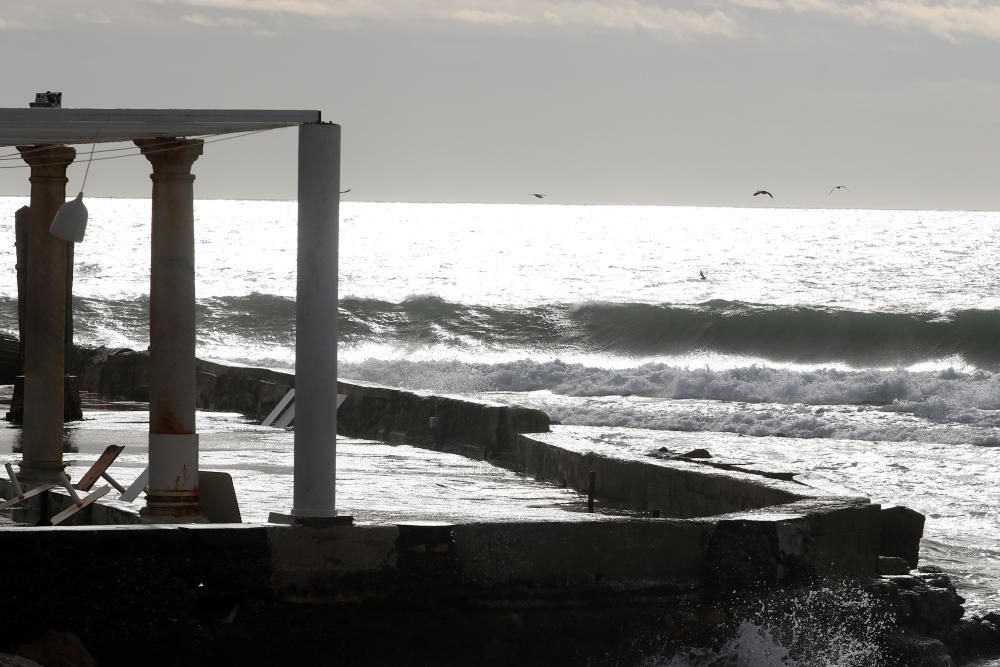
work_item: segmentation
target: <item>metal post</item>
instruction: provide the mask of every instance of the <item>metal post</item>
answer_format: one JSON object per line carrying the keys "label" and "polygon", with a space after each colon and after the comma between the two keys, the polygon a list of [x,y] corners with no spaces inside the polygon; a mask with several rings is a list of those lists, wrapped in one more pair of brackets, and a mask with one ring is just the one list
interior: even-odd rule
{"label": "metal post", "polygon": [[596,471],[589,471],[588,498],[588,512],[594,512],[594,506],[596,487]]}
{"label": "metal post", "polygon": [[294,442],[294,481],[292,519],[335,518],[337,375],[338,259],[340,155],[340,125],[316,123],[300,126],[298,152],[298,237],[296,323],[296,408]]}

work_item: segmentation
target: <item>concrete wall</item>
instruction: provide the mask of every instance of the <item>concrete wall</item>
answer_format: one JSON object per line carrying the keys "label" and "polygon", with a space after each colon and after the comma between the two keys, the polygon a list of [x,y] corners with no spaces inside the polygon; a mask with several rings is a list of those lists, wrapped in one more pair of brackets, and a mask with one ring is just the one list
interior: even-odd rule
{"label": "concrete wall", "polygon": [[[625,664],[637,645],[652,646],[666,615],[677,612],[682,601],[692,602],[692,579],[686,588],[662,579],[673,570],[640,547],[652,531],[664,533],[653,540],[661,550],[669,541],[670,526],[640,525],[641,535],[629,535],[628,525],[587,526],[587,533],[572,536],[573,525],[556,526],[566,539],[539,545],[527,527],[496,524],[469,527],[459,534],[429,535],[415,526],[370,526],[335,528],[236,526],[153,526],[0,529],[0,564],[10,575],[4,594],[10,612],[0,630],[0,648],[29,639],[49,627],[77,634],[102,665],[247,664],[329,665],[333,664],[454,665],[485,664]],[[550,554],[537,565],[503,573],[495,545],[521,544]],[[572,555],[582,542],[601,552],[605,579],[595,578],[582,557]],[[562,584],[588,580],[586,588]],[[653,562],[642,566],[643,554]]]}
{"label": "concrete wall", "polygon": [[595,472],[595,490],[598,497],[637,511],[672,517],[692,517],[716,515],[797,501],[817,495],[810,488],[794,483],[736,471],[723,471],[692,462],[655,459],[640,461],[569,449],[532,438],[530,434],[522,434],[515,438],[507,464],[514,469],[541,480],[553,481],[585,493],[589,490],[591,472]]}
{"label": "concrete wall", "polygon": [[338,432],[349,436],[474,453],[477,458],[495,458],[510,452],[518,434],[528,432],[545,432],[549,430],[549,417],[540,410],[489,402],[403,390],[357,381],[339,381],[338,390],[348,396],[338,412]]}
{"label": "concrete wall", "polygon": [[[197,408],[205,410],[235,412],[261,417],[265,416],[294,385],[294,374],[284,373],[263,369],[232,366],[200,360],[196,363],[197,395]],[[137,401],[149,401],[149,353],[122,349],[75,347],[70,366],[79,378],[80,389],[114,399]]]}
{"label": "concrete wall", "polygon": [[[403,390],[362,382],[340,380],[337,390],[349,396],[338,412],[338,432],[352,437],[367,438],[475,453],[479,458],[497,456],[508,450],[516,433],[548,431],[549,417],[539,410]],[[199,360],[197,364],[198,409],[237,412],[260,418],[266,416],[294,384],[294,375],[263,369],[230,366]],[[79,348],[75,350],[72,366],[78,376],[81,390],[116,399],[147,401],[149,393],[149,354],[123,349]]]}
{"label": "concrete wall", "polygon": [[[661,644],[664,627],[684,628],[684,639],[726,631],[718,625],[733,591],[800,583],[811,567],[808,525],[798,541],[787,536],[788,519],[733,518],[723,522],[620,519],[598,522],[444,524],[415,523],[326,528],[240,525],[126,526],[0,529],[0,564],[10,575],[4,588],[9,614],[0,629],[0,648],[51,628],[78,634],[102,665],[231,663],[325,665],[336,655],[336,664],[637,664],[637,650],[652,650]],[[753,523],[760,540],[739,540],[738,523]]]}

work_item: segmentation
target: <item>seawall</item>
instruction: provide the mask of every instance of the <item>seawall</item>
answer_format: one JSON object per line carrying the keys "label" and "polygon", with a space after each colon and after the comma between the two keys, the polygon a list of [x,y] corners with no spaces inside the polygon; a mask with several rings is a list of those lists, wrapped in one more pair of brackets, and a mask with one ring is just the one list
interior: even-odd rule
{"label": "seawall", "polygon": [[[0,632],[7,643],[49,624],[47,609],[73,601],[62,627],[74,629],[106,664],[130,664],[132,651],[142,651],[150,665],[238,656],[253,664],[279,664],[291,654],[301,664],[363,664],[636,664],[669,643],[708,643],[731,634],[745,604],[773,594],[832,581],[867,591],[880,573],[916,568],[924,517],[904,508],[883,508],[866,497],[807,476],[729,465],[724,462],[628,455],[574,439],[536,410],[342,380],[337,388],[348,396],[339,413],[338,431],[346,435],[458,452],[593,495],[609,515],[602,521],[379,524],[323,528],[229,525],[143,526],[132,510],[95,510],[79,520],[119,525],[0,529],[1,553],[19,573],[12,595],[25,611]],[[262,416],[295,384],[292,374],[198,362],[199,408]],[[131,350],[77,350],[74,368],[83,389],[111,398],[141,401],[148,397],[148,357]],[[872,604],[901,608],[894,584]],[[97,565],[82,578],[72,560],[78,552]],[[186,636],[191,655],[170,654],[172,644]],[[67,500],[52,492],[40,519]],[[954,589],[933,594],[953,602]],[[928,607],[924,598],[903,604]],[[117,600],[110,613],[105,600]]]}

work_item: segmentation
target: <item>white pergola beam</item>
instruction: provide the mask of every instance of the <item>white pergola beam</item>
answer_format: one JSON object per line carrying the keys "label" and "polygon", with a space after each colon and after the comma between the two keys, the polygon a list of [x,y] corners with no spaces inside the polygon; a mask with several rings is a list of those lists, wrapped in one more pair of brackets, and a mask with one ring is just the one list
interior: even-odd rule
{"label": "white pergola beam", "polygon": [[131,141],[141,139],[188,137],[257,131],[320,122],[321,112],[310,110],[215,110],[151,109],[73,109],[51,108],[14,108],[0,110],[0,146],[52,144],[83,144]]}

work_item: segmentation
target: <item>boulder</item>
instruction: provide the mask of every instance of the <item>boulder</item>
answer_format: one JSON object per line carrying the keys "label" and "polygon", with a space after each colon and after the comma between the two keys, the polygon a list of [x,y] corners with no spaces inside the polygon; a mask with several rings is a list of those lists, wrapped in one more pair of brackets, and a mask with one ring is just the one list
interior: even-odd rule
{"label": "boulder", "polygon": [[679,454],[679,458],[712,458],[711,453],[707,449],[701,448],[697,448],[680,455]]}
{"label": "boulder", "polygon": [[888,657],[888,664],[909,667],[952,667],[953,663],[944,643],[937,639],[902,631],[889,634],[886,641]]}
{"label": "boulder", "polygon": [[1000,655],[1000,628],[986,619],[975,616],[969,619],[962,619],[942,634],[942,639],[947,646],[953,658],[960,664],[979,657]]}

